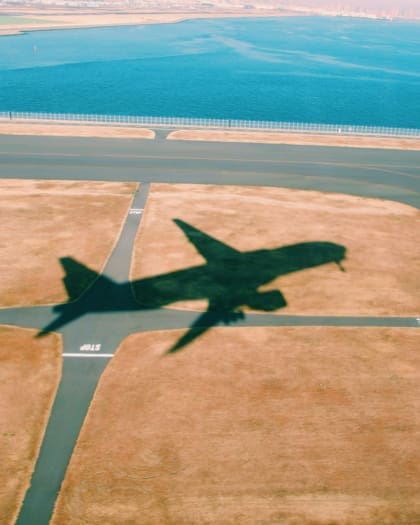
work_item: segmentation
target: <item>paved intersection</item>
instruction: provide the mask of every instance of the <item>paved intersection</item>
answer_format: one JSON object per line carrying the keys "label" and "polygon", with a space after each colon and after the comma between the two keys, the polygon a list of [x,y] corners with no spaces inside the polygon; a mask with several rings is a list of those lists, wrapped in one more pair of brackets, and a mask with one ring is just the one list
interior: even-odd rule
{"label": "paved intersection", "polygon": [[[132,208],[144,209],[150,182],[160,182],[267,185],[334,191],[396,200],[419,207],[420,171],[420,152],[395,152],[375,150],[353,150],[342,148],[321,148],[257,145],[180,143],[158,140],[152,142],[127,140],[63,139],[24,137],[0,137],[0,168],[2,178],[37,178],[48,179],[133,180],[143,182],[133,202]],[[76,440],[101,373],[124,337],[131,333],[145,330],[189,328],[197,317],[197,313],[162,309],[131,312],[117,312],[87,315],[61,328],[64,346],[63,376],[52,412],[33,478],[17,523],[21,525],[46,525],[49,521],[55,500]],[[420,322],[415,317],[339,317],[248,314],[235,326],[385,326],[418,327]],[[128,280],[132,249],[142,214],[130,214],[127,219],[119,240],[103,274],[119,282]],[[49,323],[56,315],[51,307],[0,309],[0,323],[41,328]],[[85,295],[95,291],[95,284]]]}

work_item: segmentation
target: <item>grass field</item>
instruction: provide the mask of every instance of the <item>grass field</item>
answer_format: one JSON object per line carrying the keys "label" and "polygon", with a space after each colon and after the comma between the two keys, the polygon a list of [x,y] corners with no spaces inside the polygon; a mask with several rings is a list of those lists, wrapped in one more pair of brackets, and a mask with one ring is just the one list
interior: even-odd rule
{"label": "grass field", "polygon": [[340,147],[374,148],[412,150],[420,150],[420,140],[418,139],[369,136],[361,136],[329,134],[297,133],[257,131],[251,132],[244,131],[214,130],[180,130],[169,133],[168,140],[181,140],[204,141],[258,143],[284,144],[307,145],[318,145]]}
{"label": "grass field", "polygon": [[0,477],[0,524],[5,525],[12,525],[15,521],[33,470],[61,374],[61,343],[57,334],[40,339],[35,339],[36,331],[0,326],[0,456],[1,460]]}
{"label": "grass field", "polygon": [[[346,246],[347,258],[343,263],[346,271],[342,272],[332,263],[285,275],[264,286],[260,290],[280,289],[289,304],[278,313],[296,314],[365,315],[417,315],[420,310],[420,285],[418,274],[420,251],[418,247],[419,211],[409,206],[388,201],[335,194],[277,188],[192,185],[153,184],[136,244],[131,276],[136,279],[174,271],[206,263],[173,220],[179,218],[230,246],[241,251],[276,248],[296,243],[311,241],[327,241]],[[203,309],[207,306],[206,300],[178,302],[175,306],[182,308]]]}
{"label": "grass field", "polygon": [[142,128],[130,127],[95,125],[90,124],[86,125],[77,124],[66,122],[57,123],[21,122],[11,121],[6,119],[0,120],[0,134],[9,135],[55,136],[67,136],[109,138],[122,138],[149,139],[155,139],[155,132],[151,130]]}
{"label": "grass field", "polygon": [[294,328],[215,328],[178,354],[164,355],[180,335],[180,331],[135,334],[126,339],[102,377],[77,445],[57,505],[52,525],[101,524],[191,524],[376,525],[412,525],[420,522],[420,451],[417,440],[420,430],[419,354],[420,332],[414,329]]}
{"label": "grass field", "polygon": [[62,302],[67,300],[67,294],[62,281],[64,274],[59,261],[60,257],[70,256],[97,271],[101,271],[107,260],[117,239],[127,212],[137,187],[137,183],[111,183],[93,182],[0,180],[0,244],[2,248],[2,254],[0,262],[0,306],[29,305]]}
{"label": "grass field", "polygon": [[49,22],[45,20],[34,18],[22,17],[18,16],[0,15],[0,25],[9,25],[14,24],[12,25],[23,24],[48,24]]}
{"label": "grass field", "polygon": [[[420,428],[418,329],[294,328],[213,328],[175,355],[164,355],[184,332],[174,331],[134,334],[126,340],[103,374],[77,445],[57,505],[52,525],[180,524],[385,525],[412,525],[420,521],[420,453],[417,445]],[[178,218],[240,251],[272,249],[303,242],[326,241],[346,246],[345,273],[333,263],[282,276],[258,290],[281,289],[289,305],[278,313],[357,315],[419,315],[418,236],[419,211],[404,204],[349,196],[273,188],[153,184],[136,244],[131,278],[138,279],[206,263],[173,220]],[[59,258],[69,256],[100,272],[117,239],[137,185],[133,183],[110,183],[0,180],[1,306],[66,301]],[[26,389],[8,366],[2,368],[18,394],[5,394],[1,415],[26,409],[26,395],[42,385],[52,400],[53,382],[26,369],[25,378],[34,378]],[[5,329],[0,334],[7,355],[20,362],[24,354],[16,350],[36,344],[55,344],[57,339],[34,340],[32,331],[23,333],[32,343],[25,344],[22,334]],[[174,303],[176,308],[207,308],[206,299]],[[6,481],[3,494],[23,494],[25,481],[18,485]],[[10,447],[17,435],[7,429],[4,453],[17,461]],[[44,422],[51,406],[46,401],[37,421]],[[11,517],[20,502],[5,510]],[[32,445],[30,457],[35,457],[38,449]],[[34,422],[25,411],[28,426]]]}

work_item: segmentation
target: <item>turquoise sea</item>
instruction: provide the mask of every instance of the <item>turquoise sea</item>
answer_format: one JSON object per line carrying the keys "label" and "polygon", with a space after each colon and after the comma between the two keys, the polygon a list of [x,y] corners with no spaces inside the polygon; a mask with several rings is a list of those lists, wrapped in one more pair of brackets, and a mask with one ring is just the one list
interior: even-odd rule
{"label": "turquoise sea", "polygon": [[414,127],[420,128],[420,22],[315,17],[192,20],[175,24],[71,30],[39,31],[16,36],[0,37],[0,110],[62,112],[222,118]]}

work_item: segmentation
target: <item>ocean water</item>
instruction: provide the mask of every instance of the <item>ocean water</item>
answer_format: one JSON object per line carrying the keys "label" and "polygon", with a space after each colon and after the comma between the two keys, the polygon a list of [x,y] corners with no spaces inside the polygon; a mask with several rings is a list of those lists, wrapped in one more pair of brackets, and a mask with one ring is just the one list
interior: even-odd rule
{"label": "ocean water", "polygon": [[70,30],[40,31],[16,36],[0,37],[0,110],[62,112],[245,119],[391,126],[420,128],[420,23],[407,21],[382,21],[340,18],[308,17],[281,18],[193,20],[175,24]]}

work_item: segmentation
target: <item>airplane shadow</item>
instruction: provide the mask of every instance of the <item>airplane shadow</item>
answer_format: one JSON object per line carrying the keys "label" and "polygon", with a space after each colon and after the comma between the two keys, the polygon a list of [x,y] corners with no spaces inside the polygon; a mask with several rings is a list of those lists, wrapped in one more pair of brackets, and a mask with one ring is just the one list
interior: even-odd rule
{"label": "airplane shadow", "polygon": [[117,283],[104,274],[100,275],[69,257],[59,259],[66,273],[63,281],[69,297],[68,302],[53,307],[58,316],[39,332],[38,337],[54,331],[88,313],[134,311],[159,309],[177,301],[206,299],[208,303],[207,311],[201,313],[187,331],[167,353],[173,353],[179,351],[209,329],[220,323],[229,324],[244,318],[243,307],[247,306],[255,310],[270,312],[284,307],[288,304],[280,290],[258,292],[259,287],[270,283],[279,276],[334,262],[342,269],[341,262],[345,257],[346,247],[326,241],[305,242],[271,249],[242,252],[231,247],[179,219],[173,220],[205,260],[205,264],[130,282]]}

